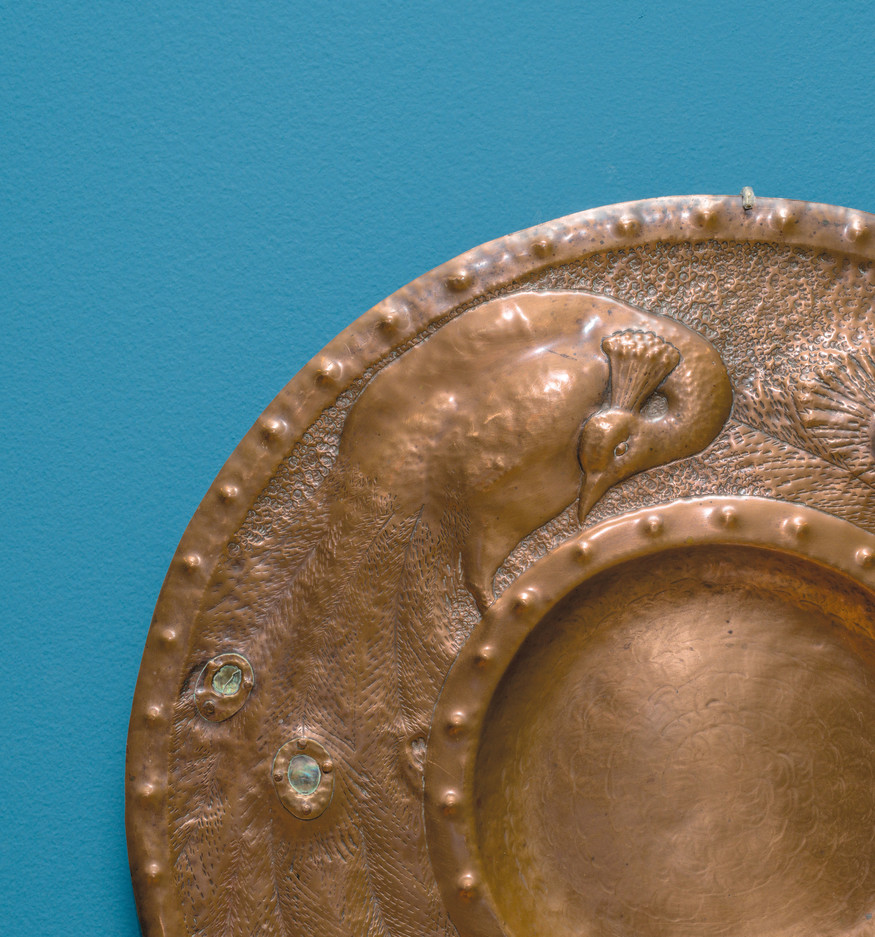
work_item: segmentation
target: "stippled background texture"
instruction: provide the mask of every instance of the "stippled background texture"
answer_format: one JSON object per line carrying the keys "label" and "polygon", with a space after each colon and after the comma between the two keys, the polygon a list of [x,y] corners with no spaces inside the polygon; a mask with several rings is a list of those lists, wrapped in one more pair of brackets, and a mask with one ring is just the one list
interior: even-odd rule
{"label": "stippled background texture", "polygon": [[3,308],[2,387],[4,565],[2,766],[0,770],[0,932],[6,935],[138,935],[127,866],[123,824],[123,758],[129,708],[148,622],[174,547],[214,474],[269,400],[323,344],[372,304],[426,270],[483,241],[574,211],[618,201],[669,194],[737,192],[745,183],[764,195],[832,202],[875,212],[875,82],[870,64],[875,18],[869,2],[661,3],[552,4],[188,2],[0,3],[0,299]]}

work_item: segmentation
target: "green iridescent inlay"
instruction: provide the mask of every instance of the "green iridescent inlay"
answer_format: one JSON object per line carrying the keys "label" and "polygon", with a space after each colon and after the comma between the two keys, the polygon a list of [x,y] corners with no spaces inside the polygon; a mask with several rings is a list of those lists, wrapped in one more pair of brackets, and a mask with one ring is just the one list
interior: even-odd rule
{"label": "green iridescent inlay", "polygon": [[235,694],[239,691],[242,681],[243,676],[242,671],[237,665],[228,663],[220,667],[212,677],[211,685],[213,690],[217,693],[224,696],[231,696]]}
{"label": "green iridescent inlay", "polygon": [[301,754],[293,756],[290,761],[288,771],[288,780],[293,789],[299,794],[306,795],[314,793],[321,782],[322,774],[319,764],[310,755]]}

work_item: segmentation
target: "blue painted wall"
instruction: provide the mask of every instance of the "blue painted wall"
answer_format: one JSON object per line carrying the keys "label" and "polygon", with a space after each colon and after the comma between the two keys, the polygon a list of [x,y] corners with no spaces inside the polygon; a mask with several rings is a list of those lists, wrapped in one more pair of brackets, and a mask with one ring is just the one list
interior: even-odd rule
{"label": "blue painted wall", "polygon": [[423,271],[481,242],[573,211],[626,199],[696,192],[733,193],[750,183],[758,193],[830,202],[875,211],[875,115],[871,61],[875,12],[868,2],[655,3],[371,2],[59,2],[0,5],[0,266],[4,564],[0,874],[0,934],[135,936],[138,931],[128,875],[123,827],[123,758],[129,706],[150,614],[175,545],[210,481],[259,412],[306,360],[354,317]]}

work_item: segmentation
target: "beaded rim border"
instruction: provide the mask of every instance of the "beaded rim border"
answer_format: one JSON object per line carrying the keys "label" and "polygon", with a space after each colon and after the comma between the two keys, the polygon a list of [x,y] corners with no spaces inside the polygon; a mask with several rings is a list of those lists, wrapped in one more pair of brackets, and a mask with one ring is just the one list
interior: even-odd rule
{"label": "beaded rim border", "polygon": [[479,296],[539,270],[597,253],[659,242],[675,243],[708,241],[769,242],[831,251],[875,261],[875,216],[865,212],[811,202],[758,198],[754,207],[745,209],[739,196],[669,196],[618,204],[566,216],[481,245],[421,276],[374,306],[339,334],[286,385],[243,438],[213,481],[182,537],[163,584],[150,627],[136,685],[129,728],[126,767],[126,820],[129,860],[139,916],[145,937],[184,934],[183,921],[173,881],[166,819],[169,743],[173,702],[179,690],[178,662],[185,657],[198,607],[222,551],[243,522],[252,503],[319,414],[367,370],[432,323]]}
{"label": "beaded rim border", "polygon": [[693,549],[705,545],[740,546],[783,553],[836,570],[875,594],[875,536],[842,519],[810,508],[762,498],[715,497],[678,501],[621,515],[582,532],[537,561],[487,610],[454,661],[437,701],[428,742],[424,784],[424,813],[429,854],[449,915],[463,937],[506,937],[478,856],[474,777],[479,740],[492,697],[524,641],[554,607],[583,583],[616,565],[674,549]]}

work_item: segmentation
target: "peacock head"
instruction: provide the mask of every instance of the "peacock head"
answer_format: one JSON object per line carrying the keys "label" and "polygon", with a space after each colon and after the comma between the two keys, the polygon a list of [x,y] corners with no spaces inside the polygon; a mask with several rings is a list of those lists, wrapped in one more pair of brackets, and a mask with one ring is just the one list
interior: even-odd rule
{"label": "peacock head", "polygon": [[585,473],[578,504],[579,517],[582,522],[596,503],[609,488],[635,471],[632,467],[638,462],[641,443],[638,422],[631,412],[615,409],[607,409],[599,412],[587,421],[582,432],[579,452],[580,462]]}
{"label": "peacock head", "polygon": [[601,346],[610,363],[609,402],[586,421],[582,429],[578,452],[579,461],[584,473],[577,506],[581,524],[592,508],[609,488],[627,477],[665,461],[667,443],[675,443],[677,456],[683,454],[684,426],[678,415],[684,407],[668,405],[664,411],[653,414],[646,409],[654,394],[680,362],[682,356],[676,347],[652,332],[625,330],[606,337]]}

